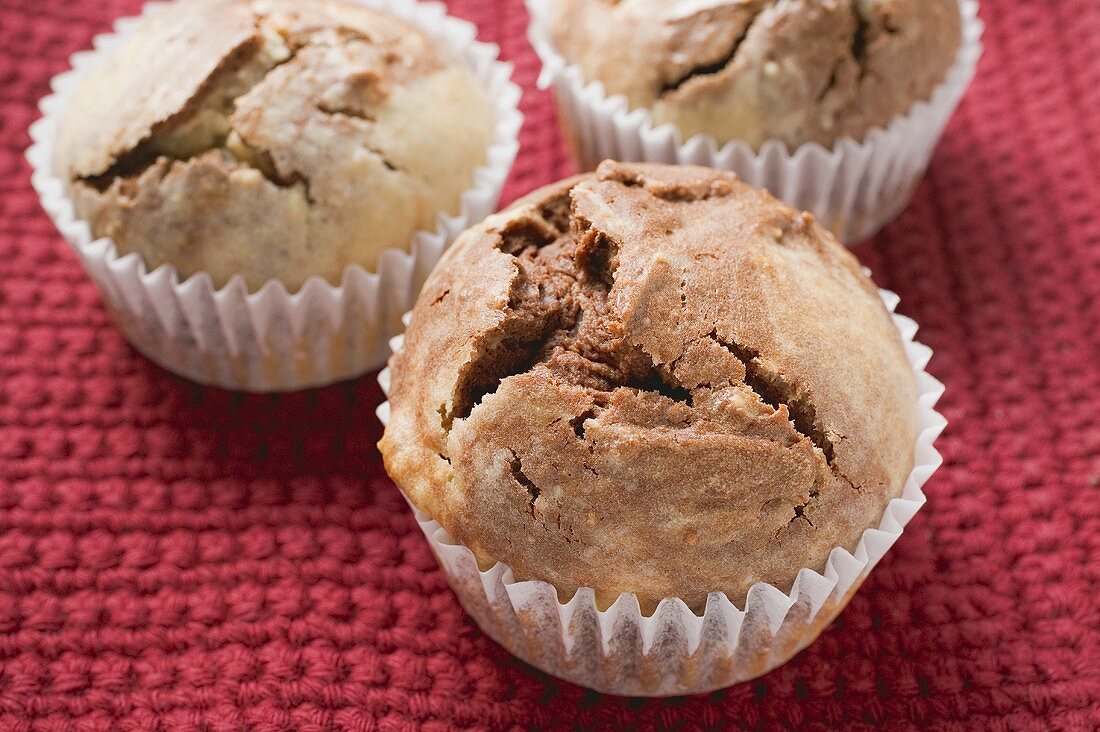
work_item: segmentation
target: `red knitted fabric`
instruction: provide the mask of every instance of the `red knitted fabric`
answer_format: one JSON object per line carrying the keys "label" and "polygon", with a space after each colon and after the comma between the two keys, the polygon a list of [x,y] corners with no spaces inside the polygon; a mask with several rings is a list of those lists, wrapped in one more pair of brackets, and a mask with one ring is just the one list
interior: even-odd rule
{"label": "red knitted fabric", "polygon": [[[410,514],[380,466],[374,410],[381,397],[372,377],[299,395],[245,396],[194,386],[151,365],[123,342],[74,255],[39,209],[22,155],[48,81],[114,17],[136,12],[138,0],[0,0],[0,729],[299,730],[563,726],[816,725],[1019,729],[1100,727],[1100,108],[1100,2],[1093,0],[985,0],[987,52],[976,80],[909,211],[857,253],[922,325],[921,339],[937,351],[930,370],[949,386],[941,408],[951,424],[939,444],[947,463],[926,488],[930,501],[835,625],[795,661],[755,682],[689,700],[634,700],[604,697],[546,676],[515,660],[476,629],[451,594]],[[482,39],[499,43],[525,90],[522,150],[505,199],[570,173],[548,95],[533,88],[539,65],[525,38],[526,14],[519,0],[454,0],[451,11],[480,25]]]}

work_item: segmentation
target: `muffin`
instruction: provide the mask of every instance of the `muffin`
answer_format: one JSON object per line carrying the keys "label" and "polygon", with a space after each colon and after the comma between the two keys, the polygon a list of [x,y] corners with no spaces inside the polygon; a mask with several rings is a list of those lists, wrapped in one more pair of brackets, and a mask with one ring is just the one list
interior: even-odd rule
{"label": "muffin", "polygon": [[179,0],[148,16],[125,43],[84,79],[71,97],[60,125],[54,162],[59,175],[69,184],[77,218],[87,221],[94,237],[110,237],[121,253],[138,252],[150,269],[172,263],[184,277],[206,271],[218,287],[239,273],[251,291],[276,278],[293,292],[314,274],[337,285],[350,263],[374,270],[379,254],[389,246],[407,250],[416,230],[435,230],[437,215],[458,213],[461,194],[472,185],[475,168],[484,163],[494,128],[492,105],[473,76],[438,41],[397,18],[340,0],[301,3],[290,0]]}
{"label": "muffin", "polygon": [[430,277],[414,307],[402,349],[390,361],[389,421],[380,446],[387,470],[413,504],[435,520],[485,568],[501,561],[517,579],[547,582],[563,600],[588,587],[602,607],[631,592],[648,613],[664,598],[679,598],[699,612],[716,591],[743,608],[749,588],[761,581],[788,592],[802,567],[821,571],[835,546],[853,550],[867,528],[877,526],[889,502],[901,494],[914,465],[918,407],[916,382],[897,328],[874,287],[851,255],[818,223],[727,173],[705,168],[604,162],[595,173],[540,190],[461,236]]}
{"label": "muffin", "polygon": [[139,352],[174,373],[204,384],[260,392],[296,390],[353,378],[385,364],[389,345],[427,275],[457,234],[494,211],[518,148],[520,91],[496,46],[478,42],[474,25],[445,14],[437,4],[390,0],[314,1],[183,0],[145,5],[139,18],[118,18],[111,33],[96,37],[95,49],[72,55],[70,69],[53,78],[40,107],[44,116],[30,126],[32,182],[44,209],[79,257],[123,335]]}
{"label": "muffin", "polygon": [[555,0],[550,25],[551,39],[565,60],[580,67],[587,79],[601,81],[609,95],[624,95],[632,108],[650,110],[654,123],[673,123],[686,138],[702,132],[720,143],[740,139],[756,149],[773,138],[793,149],[809,141],[829,146],[842,137],[862,139],[869,129],[886,126],[895,116],[906,112],[915,102],[928,99],[954,62],[961,43],[962,23],[957,0],[721,0],[701,3],[694,0]]}

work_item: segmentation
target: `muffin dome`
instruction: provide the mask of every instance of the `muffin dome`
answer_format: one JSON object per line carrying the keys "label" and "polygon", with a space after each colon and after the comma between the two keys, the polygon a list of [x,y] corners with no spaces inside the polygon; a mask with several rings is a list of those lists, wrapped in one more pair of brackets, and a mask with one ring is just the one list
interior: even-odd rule
{"label": "muffin dome", "polygon": [[888,501],[900,495],[914,460],[916,388],[899,336],[874,286],[835,238],[812,220],[726,173],[701,168],[603,163],[595,173],[540,190],[462,235],[431,275],[414,310],[402,350],[391,359],[390,421],[380,445],[387,469],[409,498],[488,564],[503,561],[522,579],[550,581],[566,597],[579,587],[593,587],[603,603],[626,591],[636,593],[645,609],[672,595],[700,608],[709,592],[722,591],[737,603],[760,579],[789,590],[800,567],[822,568],[833,546],[855,547],[864,529],[877,524]]}
{"label": "muffin dome", "polygon": [[55,163],[59,173],[70,182],[77,216],[89,222],[94,235],[112,237],[121,252],[140,252],[150,268],[171,262],[185,275],[206,270],[218,286],[239,272],[252,290],[275,277],[294,290],[314,273],[338,284],[345,266],[356,262],[372,270],[380,250],[387,247],[407,248],[415,230],[434,230],[438,213],[459,211],[461,193],[471,185],[475,168],[484,162],[493,131],[491,104],[472,76],[433,39],[393,17],[337,0],[302,3],[291,0],[190,0],[171,4],[147,17],[133,35],[79,86],[70,101],[59,134]]}
{"label": "muffin dome", "polygon": [[632,108],[650,108],[656,123],[674,123],[686,137],[703,132],[723,143],[739,139],[755,147],[775,138],[793,148],[811,140],[827,145],[844,136],[861,139],[871,127],[887,125],[893,117],[906,112],[915,101],[928,99],[953,62],[961,42],[961,17],[956,0],[556,0],[551,25],[553,41],[564,58],[580,66],[588,80],[601,80],[609,94],[624,94]]}

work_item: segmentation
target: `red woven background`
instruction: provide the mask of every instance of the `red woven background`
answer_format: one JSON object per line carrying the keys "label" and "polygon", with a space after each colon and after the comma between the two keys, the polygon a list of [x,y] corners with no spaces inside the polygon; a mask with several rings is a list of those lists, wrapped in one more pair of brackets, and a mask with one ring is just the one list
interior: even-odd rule
{"label": "red woven background", "polygon": [[[372,377],[304,394],[255,397],[199,388],[153,366],[124,343],[74,256],[36,204],[23,154],[46,82],[116,16],[136,12],[137,0],[0,0],[0,729],[318,730],[601,725],[868,725],[1019,729],[1100,727],[1100,14],[1096,0],[986,0],[987,51],[978,76],[910,209],[881,235],[856,250],[881,284],[902,294],[902,310],[922,323],[921,339],[937,351],[930,369],[949,386],[941,407],[951,425],[939,444],[947,463],[927,486],[928,504],[835,625],[791,664],[755,682],[694,699],[661,700],[610,699],[548,677],[515,660],[477,630],[449,591],[419,531],[379,464],[374,409],[381,397]],[[479,24],[482,39],[499,43],[525,90],[522,150],[505,199],[569,173],[547,94],[533,89],[538,64],[525,38],[526,15],[519,0],[454,0],[452,11]]]}

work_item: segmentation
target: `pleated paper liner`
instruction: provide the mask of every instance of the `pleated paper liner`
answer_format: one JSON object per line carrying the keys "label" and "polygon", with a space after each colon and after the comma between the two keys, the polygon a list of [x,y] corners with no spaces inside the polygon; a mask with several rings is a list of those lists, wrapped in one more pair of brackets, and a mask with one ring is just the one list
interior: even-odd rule
{"label": "pleated paper liner", "polygon": [[[785,663],[814,640],[829,625],[926,501],[922,486],[943,461],[933,443],[947,423],[935,409],[944,386],[924,370],[933,352],[914,340],[917,323],[894,312],[899,299],[892,291],[879,291],[898,328],[918,386],[918,430],[914,466],[900,498],[890,501],[877,527],[865,530],[853,553],[841,547],[833,548],[822,572],[802,568],[789,594],[763,581],[751,586],[743,607],[737,607],[722,593],[711,593],[701,616],[694,614],[680,598],[664,599],[650,616],[643,615],[635,595],[623,594],[608,609],[598,609],[592,588],[581,588],[570,601],[562,603],[554,586],[542,581],[516,581],[510,568],[502,562],[482,571],[470,549],[456,542],[436,520],[410,505],[445,575],[462,604],[482,630],[516,656],[551,675],[603,692],[622,695],[661,696],[702,693],[755,678]],[[377,410],[383,424],[389,423],[389,402],[384,402]],[[390,380],[388,368],[378,377],[384,391],[388,393]],[[401,349],[402,336],[394,338],[393,351]]]}
{"label": "pleated paper liner", "polygon": [[[346,268],[339,286],[313,276],[293,295],[275,279],[250,294],[240,276],[218,289],[205,272],[182,279],[174,266],[164,265],[149,271],[138,253],[120,255],[111,239],[94,240],[86,223],[77,219],[64,182],[53,171],[54,145],[67,100],[81,78],[131,34],[142,18],[127,18],[116,21],[113,33],[96,36],[93,50],[73,55],[70,70],[51,80],[52,93],[39,103],[43,116],[31,128],[32,145],[26,155],[34,170],[32,181],[44,207],[63,236],[72,244],[126,338],[135,348],[166,369],[198,382],[247,391],[285,391],[333,383],[381,367],[389,354],[388,340],[400,330],[400,316],[413,305],[419,288],[447,246],[462,231],[494,211],[518,149],[520,89],[511,80],[511,65],[498,61],[499,48],[475,40],[476,28],[470,23],[448,16],[442,3],[404,0],[355,0],[404,19],[451,48],[486,91],[493,105],[495,131],[483,165],[476,169],[472,185],[462,196],[458,216],[439,215],[435,231],[416,232],[407,251],[391,248],[381,252],[375,273],[355,264]],[[157,12],[163,3],[146,4],[141,16]]]}

